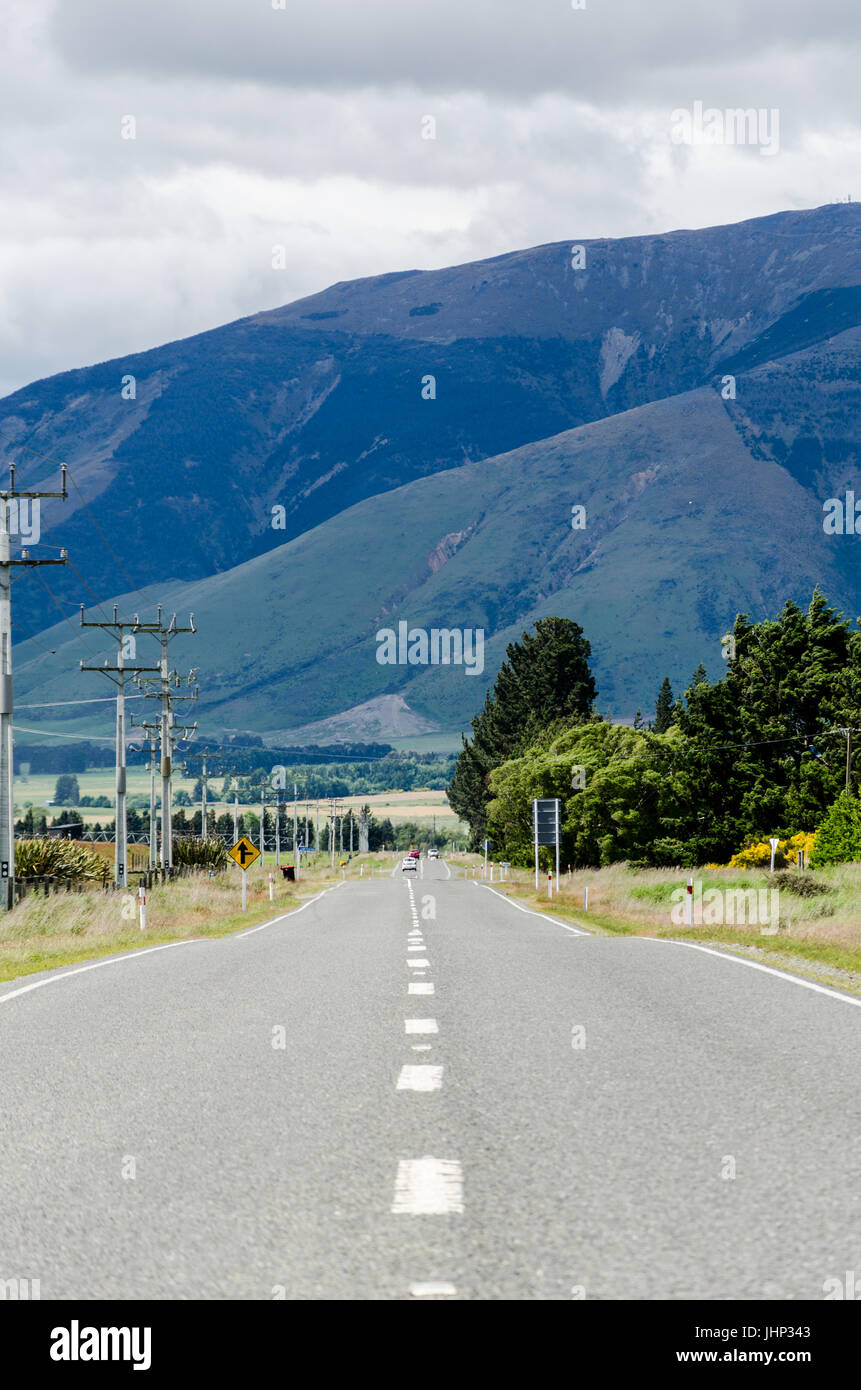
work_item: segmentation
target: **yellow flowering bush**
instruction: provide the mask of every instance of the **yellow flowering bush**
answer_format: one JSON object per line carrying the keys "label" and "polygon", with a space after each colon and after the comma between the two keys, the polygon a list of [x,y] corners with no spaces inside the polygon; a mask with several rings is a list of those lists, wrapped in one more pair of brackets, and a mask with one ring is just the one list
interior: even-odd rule
{"label": "yellow flowering bush", "polygon": [[[779,841],[775,855],[775,867],[789,863],[797,865],[799,850],[803,851],[808,863],[816,837],[814,832],[799,832],[792,836]],[[752,841],[731,858],[729,867],[738,868],[769,867],[771,860],[771,848],[768,838],[760,841]]]}

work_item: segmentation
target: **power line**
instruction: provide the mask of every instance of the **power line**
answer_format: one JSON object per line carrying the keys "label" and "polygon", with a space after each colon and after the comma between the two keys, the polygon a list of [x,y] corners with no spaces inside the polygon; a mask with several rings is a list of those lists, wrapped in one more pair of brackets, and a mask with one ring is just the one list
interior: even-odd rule
{"label": "power line", "polygon": [[0,429],[0,437],[4,438],[14,447],[22,449],[27,452],[48,462],[56,464],[64,468],[70,481],[78,494],[81,506],[86,512],[93,524],[103,544],[111,556],[118,569],[132,589],[148,604],[152,602],[142,591],[131,578],[118,558],[107,540],[73,475],[68,464],[30,446],[16,441],[4,431]]}
{"label": "power line", "polygon": [[85,741],[105,741],[110,743],[114,741],[112,737],[89,734],[68,734],[56,733],[45,730],[28,728],[13,723],[13,729],[17,732],[21,732],[36,735],[40,737],[54,737],[78,742]]}
{"label": "power line", "polygon": [[71,621],[68,616],[64,614],[60,603],[43,579],[37,570],[34,570],[36,577],[60,614],[64,622],[68,624],[78,640],[80,640],[90,654],[94,656],[98,655],[97,651],[89,646],[89,645],[83,638],[80,632]]}
{"label": "power line", "polygon": [[[17,709],[27,709],[50,708],[62,706],[66,706],[108,702],[113,704],[115,697],[108,697],[100,697],[77,700],[72,700],[31,704],[24,705],[20,704],[15,705]],[[145,698],[141,695],[126,696],[126,700]]]}

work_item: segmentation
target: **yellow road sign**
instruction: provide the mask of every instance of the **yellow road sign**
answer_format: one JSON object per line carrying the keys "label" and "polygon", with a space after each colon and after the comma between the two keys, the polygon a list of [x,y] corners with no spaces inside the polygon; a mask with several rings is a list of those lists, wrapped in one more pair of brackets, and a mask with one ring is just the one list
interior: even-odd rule
{"label": "yellow road sign", "polygon": [[252,865],[260,855],[260,850],[250,840],[247,836],[242,836],[228,852],[228,853],[241,868],[246,869]]}

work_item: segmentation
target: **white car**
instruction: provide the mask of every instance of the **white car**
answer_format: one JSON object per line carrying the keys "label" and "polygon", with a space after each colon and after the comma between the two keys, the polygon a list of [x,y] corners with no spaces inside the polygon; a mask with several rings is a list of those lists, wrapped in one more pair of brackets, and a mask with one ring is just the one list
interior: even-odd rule
{"label": "white car", "polygon": [[428,858],[439,859],[439,850],[435,848],[430,848],[428,851]]}
{"label": "white car", "polygon": [[418,859],[409,857],[403,859],[402,864],[402,871],[411,870],[416,871],[418,866]]}

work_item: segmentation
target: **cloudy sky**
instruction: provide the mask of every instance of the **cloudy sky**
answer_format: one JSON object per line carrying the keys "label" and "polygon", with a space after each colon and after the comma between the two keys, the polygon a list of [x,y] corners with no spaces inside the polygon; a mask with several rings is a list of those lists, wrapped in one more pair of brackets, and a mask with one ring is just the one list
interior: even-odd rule
{"label": "cloudy sky", "polygon": [[[0,29],[0,180],[0,395],[51,373],[166,342],[323,288],[334,281],[409,267],[431,268],[553,240],[628,235],[724,222],[861,195],[851,178],[861,164],[861,99],[858,86],[860,7],[837,0],[584,0],[472,0],[92,0],[4,0]],[[739,107],[779,111],[779,149],[766,155],[754,144],[676,143],[673,113],[699,103],[719,111]],[[284,246],[283,267],[273,268],[273,247]]]}

